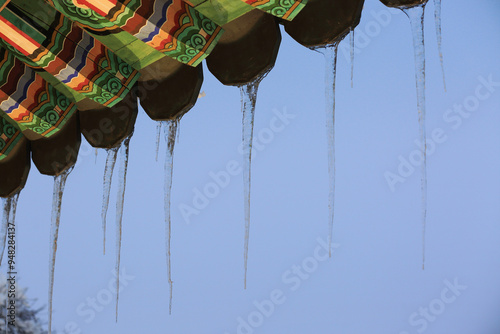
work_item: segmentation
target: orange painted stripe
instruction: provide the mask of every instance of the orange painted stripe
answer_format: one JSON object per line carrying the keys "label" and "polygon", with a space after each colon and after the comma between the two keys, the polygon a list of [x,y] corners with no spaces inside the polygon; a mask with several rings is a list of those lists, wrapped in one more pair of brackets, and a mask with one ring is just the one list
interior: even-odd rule
{"label": "orange painted stripe", "polygon": [[59,119],[53,127],[49,129],[42,133],[43,137],[44,136],[56,129],[59,131],[58,127],[62,121],[66,119],[66,117],[70,110],[72,110],[74,103],[71,103],[64,111],[64,113],[60,114],[60,118]]}
{"label": "orange painted stripe", "polygon": [[26,98],[21,104],[25,105],[28,110],[32,110],[34,108],[38,105],[38,101],[36,101],[35,97],[39,95],[41,90],[43,90],[44,86],[44,81],[39,75],[35,75],[35,81],[31,83],[28,89],[27,93]]}
{"label": "orange painted stripe", "polygon": [[[62,26],[64,22],[63,16],[61,16],[59,22],[55,28],[50,42],[46,47],[47,50],[51,50],[54,46],[57,39],[55,37],[54,39],[54,34],[59,31]],[[68,33],[71,34],[72,30]],[[40,55],[39,58],[41,58]],[[73,31],[73,26],[72,29]]]}
{"label": "orange painted stripe", "polygon": [[[16,132],[9,142],[13,142],[15,141],[17,137],[21,135],[21,132],[20,131],[16,131]],[[10,146],[8,145],[6,145],[4,149],[1,151],[0,152],[0,156],[6,152],[8,147]]]}
{"label": "orange painted stripe", "polygon": [[[4,58],[0,60],[0,68],[2,68],[5,63],[9,60],[9,58],[7,54],[6,53]],[[4,52],[7,53],[7,52],[8,51]]]}
{"label": "orange painted stripe", "polygon": [[7,100],[9,97],[10,96],[1,89],[0,90],[0,104]]}
{"label": "orange painted stripe", "polygon": [[282,18],[284,19],[288,19],[289,17],[296,9],[301,3],[301,1],[296,1],[292,7],[284,14]]}
{"label": "orange painted stripe", "polygon": [[117,18],[128,10],[130,11],[130,9],[121,3],[118,3],[116,4],[121,6],[120,7],[119,9],[115,9],[115,13],[111,18],[110,16],[109,21],[113,22],[119,19]]}
{"label": "orange painted stripe", "polygon": [[116,100],[119,99],[121,100],[120,95],[121,97],[125,90],[129,91],[127,87],[122,87],[118,93],[112,98],[105,103],[104,106],[108,106],[109,105]]}
{"label": "orange painted stripe", "polygon": [[0,12],[8,5],[11,0],[7,0],[0,8]]}
{"label": "orange painted stripe", "polygon": [[149,45],[157,50],[162,50],[165,44],[170,43],[173,41],[173,37],[170,35],[162,31],[161,30],[159,35],[154,36],[152,40],[145,44]]}
{"label": "orange painted stripe", "polygon": [[39,52],[36,58],[32,58],[31,60],[36,63],[40,62],[42,59],[50,53],[49,49],[44,49],[40,52]]}
{"label": "orange painted stripe", "polygon": [[178,23],[183,21],[178,19],[189,11],[186,7],[190,6],[181,1],[173,1],[171,5],[167,9],[166,18],[167,18],[160,28],[162,30],[166,31],[171,35],[175,33],[180,27]]}
{"label": "orange painted stripe", "polygon": [[137,34],[143,26],[147,24],[147,20],[143,17],[139,15],[136,13],[135,15],[128,19],[126,24],[121,27],[123,30],[133,35]]}
{"label": "orange painted stripe", "polygon": [[73,2],[81,7],[82,7],[93,10],[94,11],[100,15],[104,17],[105,16],[116,6],[116,0],[76,0]]}
{"label": "orange painted stripe", "polygon": [[205,54],[205,52],[216,37],[218,34],[222,29],[221,27],[218,27],[214,32],[213,34],[205,46],[201,51],[201,52],[196,55],[188,64],[189,65],[191,65],[195,63],[201,56]]}
{"label": "orange painted stripe", "polygon": [[133,70],[131,73],[131,74],[123,85],[128,88],[129,84],[133,81],[131,80],[137,79],[135,78],[138,72],[137,70]]}
{"label": "orange painted stripe", "polygon": [[[21,104],[19,104],[17,108],[13,110],[12,111],[11,113],[7,114],[10,118],[17,122],[28,121],[32,121],[33,117],[33,116],[29,110],[25,108],[26,107]],[[4,92],[1,93],[5,94]]]}
{"label": "orange painted stripe", "polygon": [[5,40],[10,44],[14,46],[19,49],[26,56],[33,53],[38,49],[40,45],[28,35],[20,30],[11,23],[4,18],[0,16],[0,37]]}
{"label": "orange painted stripe", "polygon": [[79,72],[76,77],[72,78],[71,81],[67,82],[66,85],[74,90],[78,91],[79,92],[83,91],[84,87],[90,84],[90,80],[85,76],[81,73]]}

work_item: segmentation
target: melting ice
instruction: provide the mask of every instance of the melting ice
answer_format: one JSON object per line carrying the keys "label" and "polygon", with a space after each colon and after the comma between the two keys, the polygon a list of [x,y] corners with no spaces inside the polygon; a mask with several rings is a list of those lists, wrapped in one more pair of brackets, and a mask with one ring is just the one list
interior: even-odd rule
{"label": "melting ice", "polygon": [[120,267],[121,251],[122,229],[122,225],[124,204],[126,184],[129,156],[130,141],[133,135],[133,132],[124,140],[121,146],[120,151],[120,160],[118,192],[117,196],[116,209],[116,265],[115,272],[117,273],[116,278],[116,289],[117,293],[116,298],[116,311],[115,309],[116,320],[117,322],[118,316],[119,288],[119,277]]}
{"label": "melting ice", "polygon": [[441,18],[441,0],[434,0],[434,6],[435,10],[434,15],[435,15],[436,35],[437,39],[439,56],[440,60],[443,79],[444,89],[446,93],[446,81],[445,77],[444,64],[442,48],[442,39]]}
{"label": "melting ice", "polygon": [[117,159],[117,155],[119,147],[107,149],[107,156],[103,180],[103,199],[101,217],[102,221],[103,235],[103,252],[105,255],[106,235],[106,219],[108,210],[110,195],[112,179],[115,165]]}
{"label": "melting ice", "polygon": [[415,67],[416,71],[415,73],[417,96],[417,108],[418,112],[421,154],[422,158],[421,171],[421,194],[422,208],[421,214],[423,241],[422,268],[425,269],[425,237],[427,206],[427,180],[426,157],[426,133],[425,118],[426,114],[425,103],[425,56],[424,33],[424,19],[425,3],[420,5],[408,8],[402,8],[403,12],[407,15],[410,20],[412,31],[414,49]]}
{"label": "melting ice", "polygon": [[166,248],[167,268],[168,280],[170,289],[169,312],[171,315],[172,308],[173,288],[173,284],[171,272],[171,232],[172,228],[170,208],[171,204],[171,194],[173,170],[173,164],[174,150],[179,119],[164,121],[165,134],[165,138],[167,145],[164,168],[165,177],[164,182],[164,206],[166,230]]}
{"label": "melting ice", "polygon": [[160,146],[160,142],[162,127],[164,122],[157,122],[156,130],[157,134],[156,139],[156,154],[155,161],[158,161],[158,155]]}
{"label": "melting ice", "polygon": [[335,207],[335,153],[335,96],[336,74],[336,67],[338,51],[338,46],[341,38],[332,44],[322,47],[312,49],[323,54],[325,58],[325,64],[326,102],[326,121],[328,153],[329,194],[328,202],[329,210],[329,255],[331,258],[331,251],[333,232],[333,227]]}
{"label": "melting ice", "polygon": [[52,303],[54,280],[55,261],[56,261],[57,244],[59,228],[61,212],[62,200],[65,186],[67,178],[73,169],[73,166],[68,169],[59,175],[54,177],[53,197],[52,206],[50,243],[51,255],[49,263],[49,281],[48,304],[49,311],[48,333],[51,334],[52,320]]}
{"label": "melting ice", "polygon": [[350,53],[351,73],[351,88],[353,88],[354,76],[354,65],[355,45],[355,29],[353,28],[351,28],[350,35]]}
{"label": "melting ice", "polygon": [[5,249],[6,244],[6,240],[9,224],[15,225],[15,220],[18,200],[19,198],[19,192],[7,198],[2,198],[2,204],[3,212],[2,223],[0,233],[0,265],[1,265]]}
{"label": "melting ice", "polygon": [[242,117],[242,136],[243,158],[244,196],[245,228],[244,245],[244,287],[246,290],[247,282],[248,253],[249,245],[250,217],[251,182],[251,168],[252,152],[253,134],[255,110],[259,85],[262,80],[267,74],[267,72],[249,83],[240,86]]}

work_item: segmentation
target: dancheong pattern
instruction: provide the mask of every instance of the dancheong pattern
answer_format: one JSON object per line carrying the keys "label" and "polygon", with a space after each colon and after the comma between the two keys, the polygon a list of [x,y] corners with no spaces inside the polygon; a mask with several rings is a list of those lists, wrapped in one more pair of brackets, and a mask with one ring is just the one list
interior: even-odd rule
{"label": "dancheong pattern", "polygon": [[196,66],[210,53],[222,33],[222,29],[182,0],[126,0],[122,1],[110,0],[45,0],[62,13],[79,24],[90,32],[103,34],[116,33],[122,30],[130,34],[147,45],[164,54],[189,65]]}
{"label": "dancheong pattern", "polygon": [[76,111],[76,106],[72,101],[62,94],[49,84],[31,68],[27,66],[5,49],[0,48],[0,108],[2,111],[2,117],[8,116],[17,123],[20,130],[33,132],[38,135],[48,137],[55,133],[62,127],[69,116]]}
{"label": "dancheong pattern", "polygon": [[284,19],[291,20],[300,12],[305,5],[307,0],[240,0],[254,7],[269,13],[275,16],[280,17]]}
{"label": "dancheong pattern", "polygon": [[223,32],[221,26],[254,9],[258,9],[290,21],[304,6],[307,0],[0,0],[0,159],[4,158],[15,143],[17,132],[21,137],[23,132],[31,137],[49,137],[63,127],[68,118],[76,109],[76,103],[87,98],[107,107],[113,107],[128,94],[140,76],[139,71],[155,61],[167,56],[187,65],[197,66],[210,54]]}
{"label": "dancheong pattern", "polygon": [[304,7],[308,0],[184,0],[204,15],[208,17],[218,24],[223,25],[230,22],[254,9],[258,9],[280,18],[287,20],[292,20]]}
{"label": "dancheong pattern", "polygon": [[15,126],[8,122],[6,118],[2,115],[0,118],[0,161],[6,158],[19,141],[21,140],[23,136],[20,130],[15,127]]}
{"label": "dancheong pattern", "polygon": [[106,106],[112,106],[121,100],[128,92],[138,78],[138,73],[115,55],[101,43],[65,17],[58,15],[52,26],[46,28],[30,23],[10,4],[0,14],[0,35],[6,47],[27,64],[34,68],[44,70],[66,85],[80,94]]}

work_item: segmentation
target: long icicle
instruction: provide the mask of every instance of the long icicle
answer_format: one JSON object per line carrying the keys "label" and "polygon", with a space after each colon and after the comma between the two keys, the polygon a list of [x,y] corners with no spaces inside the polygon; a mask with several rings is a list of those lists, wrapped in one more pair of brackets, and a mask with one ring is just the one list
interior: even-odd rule
{"label": "long icicle", "polygon": [[447,91],[446,84],[444,65],[444,62],[442,48],[442,39],[441,18],[441,0],[434,0],[434,13],[435,19],[436,33],[438,48],[439,55],[442,73],[444,88],[445,93]]}
{"label": "long icicle", "polygon": [[129,155],[130,141],[133,134],[132,132],[122,143],[120,160],[119,181],[116,208],[116,266],[115,270],[116,274],[116,299],[115,320],[118,321],[119,290],[120,284],[119,278],[120,276],[121,244],[122,236],[122,225],[124,204],[126,185],[127,172],[128,168]]}
{"label": "long icicle", "polygon": [[173,175],[173,166],[174,150],[179,119],[165,121],[165,139],[167,143],[167,147],[164,166],[164,206],[166,230],[166,249],[167,271],[170,292],[169,305],[169,315],[172,311],[173,285],[171,267],[171,233],[172,229],[171,218],[171,194]]}
{"label": "long icicle", "polygon": [[101,216],[103,233],[103,255],[106,251],[106,222],[110,196],[111,187],[113,174],[119,148],[120,147],[114,147],[116,148],[107,149],[107,156],[104,173],[103,180],[103,199]]}
{"label": "long icicle", "polygon": [[3,202],[3,216],[1,229],[0,236],[0,252],[1,250],[0,258],[0,264],[1,266],[6,244],[6,240],[9,224],[15,225],[15,222],[17,207],[20,191],[7,198],[2,198]]}
{"label": "long icicle", "polygon": [[422,224],[422,269],[425,269],[425,244],[426,226],[427,204],[427,183],[426,152],[427,147],[426,138],[426,129],[425,122],[426,118],[425,97],[425,54],[424,31],[424,21],[425,3],[420,5],[408,8],[403,8],[404,13],[409,17],[412,29],[413,43],[414,47],[416,88],[417,92],[417,106],[418,112],[421,153],[422,160],[421,169],[421,176],[422,210],[421,214]]}
{"label": "long icicle", "polygon": [[244,254],[244,287],[246,290],[247,282],[248,252],[249,246],[250,218],[251,185],[251,170],[252,150],[253,136],[254,120],[257,96],[259,85],[260,83],[267,73],[258,77],[253,81],[247,84],[240,86],[242,118],[242,137],[244,169],[243,175],[244,179],[244,199],[245,221]]}
{"label": "long icicle", "polygon": [[5,248],[6,242],[7,230],[10,219],[10,215],[12,204],[12,197],[7,197],[9,198],[2,198],[2,209],[3,207],[2,213],[3,211],[2,223],[0,233],[0,252],[1,250],[0,259],[0,265],[1,265]]}
{"label": "long icicle", "polygon": [[326,99],[326,126],[327,134],[328,156],[329,191],[328,205],[329,209],[329,241],[329,255],[331,258],[332,252],[333,228],[335,208],[335,177],[336,173],[335,160],[335,109],[336,73],[336,69],[338,50],[338,46],[341,39],[340,38],[332,44],[321,48],[312,49],[323,54],[325,58],[325,77],[326,89],[325,93]]}
{"label": "long icicle", "polygon": [[50,239],[51,257],[49,263],[49,280],[48,307],[49,309],[48,334],[51,334],[52,320],[52,303],[54,280],[55,261],[56,261],[57,244],[59,228],[61,212],[62,200],[65,186],[67,178],[70,174],[74,166],[72,166],[61,174],[54,177],[53,199],[52,204],[51,227],[51,241]]}
{"label": "long icicle", "polygon": [[350,36],[350,53],[351,73],[351,88],[353,88],[354,78],[354,66],[355,46],[355,28],[353,27],[351,27]]}
{"label": "long icicle", "polygon": [[160,145],[160,141],[162,128],[163,122],[159,122],[161,121],[157,122],[157,126],[156,129],[157,133],[156,142],[156,155],[155,159],[156,163],[158,161],[158,157]]}

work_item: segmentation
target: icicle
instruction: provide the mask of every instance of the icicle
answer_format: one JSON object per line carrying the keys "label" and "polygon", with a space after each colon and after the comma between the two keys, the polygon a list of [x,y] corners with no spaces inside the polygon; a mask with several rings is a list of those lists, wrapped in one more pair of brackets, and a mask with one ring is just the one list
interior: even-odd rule
{"label": "icicle", "polygon": [[173,165],[174,149],[179,119],[173,120],[165,121],[165,139],[167,143],[167,147],[164,168],[165,177],[164,182],[164,206],[166,229],[166,248],[167,268],[168,280],[170,289],[169,310],[170,315],[172,310],[173,288],[173,282],[171,276],[171,229],[172,229],[170,208],[171,204],[171,194],[173,170]]}
{"label": "icicle", "polygon": [[329,205],[329,255],[331,258],[331,254],[333,231],[335,195],[335,176],[336,172],[335,165],[335,102],[336,68],[339,40],[334,43],[323,48],[318,49],[316,50],[324,54],[326,65],[325,71],[326,93],[326,124],[328,143],[328,162],[329,184],[329,197],[328,201]]}
{"label": "icicle", "polygon": [[351,88],[353,88],[354,68],[354,64],[355,44],[355,32],[354,28],[351,27],[350,34],[350,51],[351,71]]}
{"label": "icicle", "polygon": [[240,86],[241,101],[241,105],[243,117],[242,124],[243,128],[242,133],[242,141],[244,165],[244,171],[243,175],[244,179],[244,199],[245,221],[244,254],[244,287],[246,290],[247,282],[247,272],[248,256],[249,242],[250,220],[251,179],[251,166],[252,152],[253,136],[254,120],[257,96],[259,85],[262,80],[267,74],[267,72],[249,83]]}
{"label": "icicle", "polygon": [[113,173],[117,157],[119,147],[114,147],[116,148],[107,149],[107,157],[106,162],[103,179],[103,186],[104,184],[103,193],[103,199],[101,217],[102,221],[103,235],[103,254],[105,254],[106,246],[106,219],[108,210],[110,195],[111,186]]}
{"label": "icicle", "polygon": [[2,198],[3,215],[1,228],[0,235],[0,265],[1,265],[5,249],[7,233],[9,224],[15,225],[15,220],[18,200],[19,196],[19,192],[7,198]]}
{"label": "icicle", "polygon": [[52,205],[51,228],[51,241],[50,239],[51,257],[49,263],[49,282],[48,305],[49,311],[48,334],[51,334],[52,318],[52,303],[54,280],[54,274],[56,257],[57,247],[57,243],[59,227],[61,211],[62,199],[66,181],[73,168],[73,166],[54,178],[53,199]]}
{"label": "icicle", "polygon": [[443,55],[442,50],[442,40],[441,19],[441,0],[434,0],[434,5],[435,11],[434,13],[435,17],[436,33],[438,46],[438,50],[440,59],[442,73],[443,79],[444,89],[445,93],[447,91],[446,84],[444,65]]}
{"label": "icicle", "polygon": [[156,146],[156,156],[155,160],[157,163],[158,159],[158,155],[160,146],[160,140],[162,128],[163,122],[157,122],[157,126],[156,131],[157,129]]}
{"label": "icicle", "polygon": [[422,232],[423,236],[422,241],[422,269],[425,269],[425,233],[426,225],[427,203],[427,187],[426,154],[426,135],[425,118],[426,114],[425,105],[425,56],[424,33],[424,19],[425,3],[420,5],[408,8],[402,8],[403,12],[409,17],[412,29],[413,40],[416,72],[415,76],[416,80],[417,98],[417,108],[418,112],[422,162],[421,169],[422,215]]}
{"label": "icicle", "polygon": [[0,248],[1,252],[0,257],[0,265],[1,265],[5,248],[7,232],[8,225],[10,218],[11,207],[12,201],[12,197],[7,197],[9,198],[2,198],[2,203],[3,213],[1,229],[0,234],[0,243],[1,241]]}
{"label": "icicle", "polygon": [[126,185],[126,180],[128,167],[130,140],[133,134],[132,133],[125,139],[121,146],[119,177],[119,181],[117,198],[116,209],[116,272],[116,311],[115,309],[116,317],[116,323],[118,319],[119,286],[121,250],[122,228],[122,224],[124,204]]}

